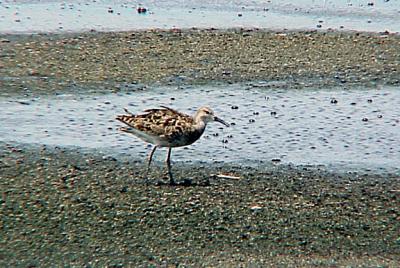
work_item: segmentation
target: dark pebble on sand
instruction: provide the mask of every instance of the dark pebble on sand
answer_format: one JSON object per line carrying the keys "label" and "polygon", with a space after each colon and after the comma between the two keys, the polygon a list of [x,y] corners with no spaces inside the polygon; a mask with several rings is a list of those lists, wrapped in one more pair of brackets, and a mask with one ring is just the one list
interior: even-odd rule
{"label": "dark pebble on sand", "polygon": [[143,7],[139,7],[138,6],[137,11],[139,14],[143,14],[147,13],[147,9]]}

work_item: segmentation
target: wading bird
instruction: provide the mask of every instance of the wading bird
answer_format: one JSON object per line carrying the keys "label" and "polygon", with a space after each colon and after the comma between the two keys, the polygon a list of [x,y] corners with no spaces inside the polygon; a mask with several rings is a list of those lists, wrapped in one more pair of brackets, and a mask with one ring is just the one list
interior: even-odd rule
{"label": "wading bird", "polygon": [[170,184],[175,184],[171,170],[171,163],[170,161],[172,148],[190,145],[200,138],[206,127],[207,123],[215,121],[229,127],[229,124],[217,117],[211,109],[207,107],[202,107],[192,116],[185,114],[164,106],[160,106],[163,108],[157,109],[151,109],[145,110],[143,114],[134,115],[124,108],[127,115],[119,115],[115,118],[128,126],[119,129],[127,133],[131,133],[146,142],[154,145],[148,156],[148,161],[146,175],[147,176],[149,172],[152,159],[154,153],[158,147],[167,147],[168,149],[166,160],[165,159]]}

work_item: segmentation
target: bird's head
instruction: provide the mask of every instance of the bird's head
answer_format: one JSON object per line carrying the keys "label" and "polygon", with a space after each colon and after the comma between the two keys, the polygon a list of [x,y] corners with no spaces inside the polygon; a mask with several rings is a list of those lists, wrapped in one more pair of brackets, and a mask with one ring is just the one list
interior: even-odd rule
{"label": "bird's head", "polygon": [[195,121],[198,122],[202,121],[203,122],[206,124],[213,121],[218,122],[228,127],[229,127],[229,124],[216,116],[215,115],[212,109],[208,107],[201,107],[197,112],[195,116]]}

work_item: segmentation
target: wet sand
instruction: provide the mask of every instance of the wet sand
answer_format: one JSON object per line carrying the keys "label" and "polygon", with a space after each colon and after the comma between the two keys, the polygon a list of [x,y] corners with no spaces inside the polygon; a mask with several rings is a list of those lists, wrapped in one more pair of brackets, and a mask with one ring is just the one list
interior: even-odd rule
{"label": "wet sand", "polygon": [[[143,160],[137,157],[119,159],[106,156],[95,150],[84,152],[78,148],[47,148],[0,143],[1,234],[0,259],[1,266],[50,266],[56,264],[99,266],[147,266],[151,265],[228,266],[294,265],[301,266],[378,266],[397,267],[400,261],[399,220],[399,200],[400,178],[394,174],[330,173],[314,167],[270,166],[249,167],[240,165],[212,164],[175,164],[173,168],[178,180],[186,184],[175,187],[159,184],[162,174],[159,162],[148,185],[143,177]],[[149,85],[182,85],[266,81],[278,81],[270,86],[288,89],[314,87],[378,87],[382,85],[399,85],[400,37],[396,35],[325,32],[292,32],[282,33],[251,30],[194,30],[190,31],[157,31],[20,36],[1,36],[0,94],[17,96],[54,94],[60,92],[76,93],[129,91],[145,88]],[[239,176],[238,180],[218,178],[211,175],[220,173]]]}
{"label": "wet sand", "polygon": [[[400,149],[397,145],[400,138],[400,109],[400,92],[397,87],[382,86],[378,88],[357,87],[345,89],[341,87],[326,89],[285,89],[273,87],[273,83],[250,83],[252,84],[200,85],[148,87],[144,90],[102,94],[60,94],[43,97],[9,96],[0,98],[0,123],[0,141],[11,141],[15,143],[37,143],[62,147],[73,146],[84,148],[94,148],[112,156],[125,155],[141,159],[147,155],[149,148],[140,140],[118,130],[121,125],[115,118],[116,114],[122,113],[125,106],[134,114],[153,107],[164,105],[192,115],[199,107],[204,105],[212,107],[216,114],[231,124],[228,129],[219,124],[210,124],[201,139],[192,145],[173,151],[173,160],[189,162],[222,162],[239,163],[246,166],[255,166],[262,162],[270,162],[272,158],[281,163],[322,165],[332,170],[349,171],[361,170],[375,172],[392,172],[400,175]],[[164,158],[162,154],[155,154],[159,159]],[[18,125],[14,122],[18,113]]]}
{"label": "wet sand", "polygon": [[[337,0],[333,1],[297,0],[284,0],[264,1],[260,0],[248,1],[228,0],[206,1],[201,2],[192,0],[178,1],[174,0],[129,2],[118,0],[101,1],[85,0],[64,2],[59,0],[46,1],[40,0],[22,0],[17,1],[6,1],[0,2],[0,33],[83,32],[93,30],[105,32],[122,31],[130,31],[159,28],[165,29],[178,28],[189,28],[193,27],[206,28],[214,27],[220,29],[246,27],[280,30],[284,29],[299,30],[314,29],[331,29],[343,31],[365,31],[378,32],[382,31],[399,32],[400,26],[398,15],[400,8],[398,1],[381,1],[375,4],[365,1]],[[146,12],[137,12],[138,6],[146,8]]]}
{"label": "wet sand", "polygon": [[[236,165],[188,165],[178,164],[173,166],[178,181],[186,184],[176,187],[160,184],[162,176],[160,163],[156,164],[147,183],[143,176],[144,165],[139,161],[116,159],[104,156],[93,151],[84,153],[74,150],[24,146],[16,146],[1,144],[1,165],[0,186],[2,190],[2,218],[1,261],[2,265],[25,267],[38,267],[66,264],[76,266],[167,266],[260,266],[264,265],[303,266],[373,266],[396,267],[400,261],[399,220],[399,203],[400,178],[393,176],[381,176],[370,174],[335,174],[316,169],[285,166],[249,168]],[[219,178],[210,174],[226,174],[240,178]]]}

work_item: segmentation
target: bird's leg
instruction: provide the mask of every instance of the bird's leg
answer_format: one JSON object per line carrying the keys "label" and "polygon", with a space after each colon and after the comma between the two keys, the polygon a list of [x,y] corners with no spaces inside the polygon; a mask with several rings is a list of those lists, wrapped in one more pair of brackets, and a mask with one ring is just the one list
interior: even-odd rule
{"label": "bird's leg", "polygon": [[148,178],[149,170],[150,172],[150,167],[152,160],[154,154],[157,148],[157,146],[155,145],[150,152],[148,156],[148,161],[146,173],[145,176],[146,174],[146,178]]}
{"label": "bird's leg", "polygon": [[170,146],[168,149],[167,158],[166,156],[166,161],[168,176],[170,180],[170,184],[173,185],[175,185],[175,182],[172,175],[171,169],[171,165],[170,160],[171,152],[172,148]]}

